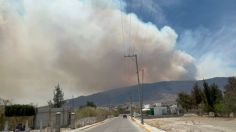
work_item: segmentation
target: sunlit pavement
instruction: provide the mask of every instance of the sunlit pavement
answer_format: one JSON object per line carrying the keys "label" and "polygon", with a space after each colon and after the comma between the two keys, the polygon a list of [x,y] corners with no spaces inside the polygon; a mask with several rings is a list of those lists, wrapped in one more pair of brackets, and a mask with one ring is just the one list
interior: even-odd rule
{"label": "sunlit pavement", "polygon": [[118,117],[113,119],[112,119],[100,125],[96,126],[83,130],[79,130],[78,132],[146,132],[138,126],[134,124],[131,120],[127,119],[123,119],[122,117]]}

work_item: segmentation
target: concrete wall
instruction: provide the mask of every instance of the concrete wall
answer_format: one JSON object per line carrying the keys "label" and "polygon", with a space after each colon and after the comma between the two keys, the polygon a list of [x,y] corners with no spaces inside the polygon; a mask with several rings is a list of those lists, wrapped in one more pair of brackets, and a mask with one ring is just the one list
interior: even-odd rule
{"label": "concrete wall", "polygon": [[40,122],[42,122],[42,126],[43,128],[48,127],[48,125],[52,127],[55,127],[56,119],[56,113],[59,112],[61,113],[61,118],[60,116],[61,122],[60,120],[61,127],[68,126],[70,123],[70,112],[71,112],[69,108],[53,108],[49,109],[48,107],[40,107],[42,108],[38,108],[36,116],[35,125],[36,128],[40,128]]}

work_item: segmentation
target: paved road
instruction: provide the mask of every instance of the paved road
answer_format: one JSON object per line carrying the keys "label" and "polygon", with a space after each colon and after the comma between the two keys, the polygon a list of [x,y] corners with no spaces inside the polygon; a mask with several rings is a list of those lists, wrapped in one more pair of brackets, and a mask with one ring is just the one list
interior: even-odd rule
{"label": "paved road", "polygon": [[118,118],[114,118],[108,121],[103,124],[99,125],[95,127],[90,128],[82,131],[80,132],[146,132],[140,128],[135,124],[128,119],[124,119],[121,117],[116,117]]}

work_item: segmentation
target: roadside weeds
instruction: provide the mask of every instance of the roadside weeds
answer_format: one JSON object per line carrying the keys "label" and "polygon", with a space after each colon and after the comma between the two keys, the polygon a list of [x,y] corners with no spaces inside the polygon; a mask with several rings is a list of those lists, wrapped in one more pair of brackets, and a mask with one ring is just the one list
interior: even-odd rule
{"label": "roadside weeds", "polygon": [[132,119],[130,116],[130,120],[134,122],[136,124],[147,132],[165,132],[165,131],[151,126],[145,123],[143,124],[141,124],[139,120],[133,117]]}

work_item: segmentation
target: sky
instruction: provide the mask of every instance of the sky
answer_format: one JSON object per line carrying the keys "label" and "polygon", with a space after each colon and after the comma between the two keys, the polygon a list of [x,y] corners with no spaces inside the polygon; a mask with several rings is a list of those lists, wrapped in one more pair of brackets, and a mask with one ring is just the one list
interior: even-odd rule
{"label": "sky", "polygon": [[[236,62],[233,60],[236,56],[236,40],[233,38],[236,34],[236,1],[232,0],[227,0],[223,1],[219,0],[155,0],[137,0],[127,0],[128,4],[128,12],[135,12],[138,14],[139,18],[146,22],[151,22],[160,27],[164,25],[168,25],[174,29],[178,35],[176,46],[179,49],[189,54],[194,57],[196,61],[196,65],[198,69],[197,79],[208,78],[219,76],[234,76],[236,73]],[[140,6],[143,6],[142,10],[140,12]],[[131,3],[142,3],[136,5]]]}
{"label": "sky", "polygon": [[217,0],[119,0],[42,0],[38,1],[32,0],[0,0],[0,97],[10,99],[15,103],[33,103],[39,105],[45,105],[52,97],[54,88],[58,83],[62,88],[66,98],[76,97],[82,95],[86,95],[106,90],[132,85],[136,83],[136,75],[134,67],[134,60],[131,58],[124,58],[124,55],[133,54],[138,54],[139,67],[145,70],[145,83],[173,80],[188,80],[199,79],[223,76],[231,76],[235,75],[236,39],[236,2],[232,0],[227,0],[223,1]]}

